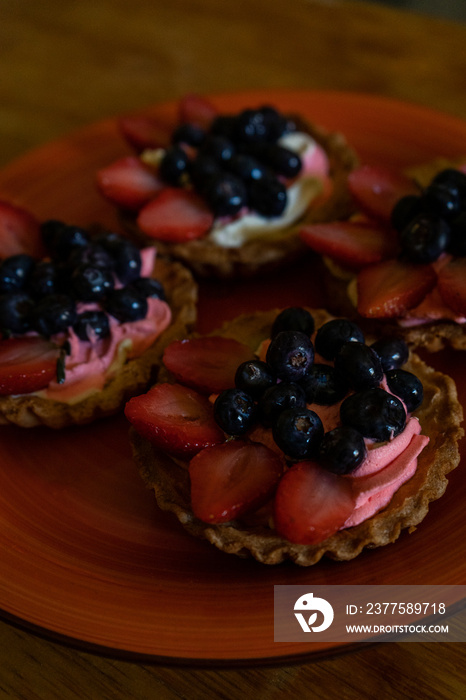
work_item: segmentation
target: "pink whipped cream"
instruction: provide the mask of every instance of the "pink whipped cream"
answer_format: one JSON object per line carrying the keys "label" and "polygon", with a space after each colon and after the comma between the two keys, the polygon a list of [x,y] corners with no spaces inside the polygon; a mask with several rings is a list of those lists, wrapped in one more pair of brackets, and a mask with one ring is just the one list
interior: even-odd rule
{"label": "pink whipped cream", "polygon": [[[122,323],[109,316],[110,334],[106,339],[83,341],[70,329],[66,338],[60,336],[60,345],[67,339],[71,350],[65,361],[65,381],[61,384],[53,380],[47,388],[35,394],[48,399],[71,403],[83,398],[87,395],[103,389],[106,381],[117,373],[128,359],[141,356],[155,341],[171,322],[171,311],[167,302],[154,298],[148,298],[148,312],[145,318],[137,321]],[[156,251],[152,246],[141,250],[142,263],[141,277],[150,277],[154,268]],[[78,312],[100,308],[97,304],[79,304]]]}

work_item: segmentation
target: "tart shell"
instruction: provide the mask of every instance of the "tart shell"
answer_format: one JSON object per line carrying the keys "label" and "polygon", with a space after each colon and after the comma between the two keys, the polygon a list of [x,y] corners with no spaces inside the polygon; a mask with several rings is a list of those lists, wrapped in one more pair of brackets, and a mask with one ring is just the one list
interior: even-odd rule
{"label": "tart shell", "polygon": [[196,320],[197,287],[190,272],[183,265],[165,260],[157,255],[153,276],[162,283],[172,312],[172,322],[149,349],[139,357],[127,361],[118,374],[108,379],[103,389],[88,396],[81,401],[71,404],[49,399],[32,394],[0,397],[0,424],[11,424],[28,428],[42,425],[52,428],[58,429],[77,424],[86,424],[100,418],[114,414],[120,410],[129,398],[145,391],[149,385],[156,380],[164,349],[173,340],[183,337],[190,331]]}
{"label": "tart shell", "polygon": [[333,189],[331,195],[320,203],[312,204],[304,217],[290,228],[287,236],[258,238],[238,247],[221,247],[205,237],[185,243],[170,243],[147,237],[140,231],[133,216],[126,213],[120,213],[121,224],[131,236],[146,245],[155,244],[161,253],[182,262],[192,269],[197,276],[206,277],[232,278],[249,276],[281,266],[309,253],[309,249],[300,240],[299,229],[302,225],[345,218],[351,213],[353,207],[347,187],[347,175],[358,163],[356,156],[341,133],[330,133],[318,126],[306,123],[299,117],[291,115],[300,130],[308,133],[325,151],[329,160]]}
{"label": "tart shell", "polygon": [[[233,521],[223,524],[210,525],[198,520],[191,511],[189,475],[186,465],[176,462],[130,428],[130,435],[135,463],[147,487],[153,490],[159,507],[163,510],[172,512],[190,534],[207,540],[224,552],[244,557],[251,556],[263,563],[273,565],[288,560],[302,566],[309,566],[318,562],[324,555],[335,560],[351,560],[365,548],[380,547],[395,541],[404,528],[412,532],[428,513],[429,503],[441,497],[448,484],[446,475],[458,465],[460,459],[458,443],[463,434],[462,426],[463,412],[458,400],[455,383],[451,378],[429,367],[416,355],[411,353],[409,361],[404,367],[417,375],[424,384],[424,403],[414,414],[421,422],[422,432],[431,439],[418,458],[418,467],[414,476],[399,489],[385,508],[359,525],[342,530],[321,543],[313,545],[293,544],[277,535],[273,530],[263,525],[247,525],[243,522]],[[272,323],[278,311],[242,316],[222,328],[221,334],[243,341],[255,350],[263,340],[269,336]],[[331,318],[326,311],[312,310],[317,327]],[[161,379],[170,379],[162,369]]]}

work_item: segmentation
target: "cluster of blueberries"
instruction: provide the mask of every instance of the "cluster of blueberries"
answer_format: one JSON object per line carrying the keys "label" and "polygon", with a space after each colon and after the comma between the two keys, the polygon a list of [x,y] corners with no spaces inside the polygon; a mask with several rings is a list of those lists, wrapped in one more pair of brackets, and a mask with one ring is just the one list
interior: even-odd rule
{"label": "cluster of blueberries", "polygon": [[[400,368],[408,359],[409,351],[405,341],[395,337],[381,339],[368,346],[358,324],[346,319],[332,319],[318,329],[313,343],[310,337],[314,332],[314,318],[305,308],[292,307],[281,312],[274,322],[265,361],[253,360],[242,363],[237,369],[234,388],[223,391],[214,402],[214,413],[217,423],[228,435],[242,436],[259,422],[271,429],[275,441],[285,455],[294,460],[314,458],[331,471],[340,474],[351,473],[366,456],[365,437],[379,442],[388,440],[403,431],[406,421],[406,410],[410,412],[419,407],[423,399],[423,385],[415,375]],[[305,404],[332,405],[340,402],[340,426],[325,432],[318,414]],[[315,351],[333,364],[314,363]],[[390,393],[379,387],[385,375]]]}
{"label": "cluster of blueberries", "polygon": [[[159,172],[163,180],[174,186],[183,186],[188,180],[207,203],[215,216],[233,216],[246,206],[265,217],[273,217],[281,215],[287,203],[287,191],[282,179],[296,177],[302,169],[302,163],[298,154],[277,142],[285,134],[296,130],[295,124],[271,106],[265,106],[259,109],[247,109],[236,115],[221,115],[216,117],[207,132],[195,124],[187,123],[177,128],[173,135],[173,145],[167,149],[160,163]],[[192,146],[195,154],[191,157],[184,145]]]}
{"label": "cluster of blueberries", "polygon": [[442,253],[447,252],[459,257],[466,256],[466,174],[452,167],[439,172],[420,195],[407,195],[399,200],[392,211],[391,223],[398,233],[402,254],[406,259],[416,263],[429,263],[435,261]]}
{"label": "cluster of blueberries", "polygon": [[[147,298],[153,296],[164,299],[163,286],[156,280],[140,277],[141,267],[141,252],[133,243],[113,232],[102,232],[93,236],[85,229],[54,220],[48,220],[41,225],[41,233],[49,258],[38,260],[27,254],[18,254],[7,258],[0,264],[0,329],[4,337],[23,334],[32,331],[46,337],[65,331],[71,326],[81,340],[106,337],[109,333],[109,314],[121,322],[137,320],[146,317],[148,306]],[[77,312],[77,302],[98,302],[99,310]]]}

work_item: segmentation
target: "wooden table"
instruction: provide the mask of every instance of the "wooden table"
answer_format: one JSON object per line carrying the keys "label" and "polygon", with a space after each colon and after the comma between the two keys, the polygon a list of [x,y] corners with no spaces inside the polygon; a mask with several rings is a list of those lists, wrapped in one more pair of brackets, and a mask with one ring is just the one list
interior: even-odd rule
{"label": "wooden table", "polygon": [[[333,0],[240,0],[230,3],[213,0],[173,0],[157,3],[150,0],[79,0],[40,0],[3,0],[0,19],[1,97],[0,120],[0,164],[4,165],[32,148],[94,121],[153,103],[173,99],[192,91],[207,93],[259,88],[335,89],[371,93],[418,103],[466,119],[466,26],[364,3]],[[295,697],[334,698],[458,698],[466,696],[466,658],[463,644],[395,643],[368,646],[340,656],[293,665],[244,668],[197,668],[133,662],[73,649],[0,621],[0,697],[25,699],[68,698],[237,698],[254,694],[261,698]]]}

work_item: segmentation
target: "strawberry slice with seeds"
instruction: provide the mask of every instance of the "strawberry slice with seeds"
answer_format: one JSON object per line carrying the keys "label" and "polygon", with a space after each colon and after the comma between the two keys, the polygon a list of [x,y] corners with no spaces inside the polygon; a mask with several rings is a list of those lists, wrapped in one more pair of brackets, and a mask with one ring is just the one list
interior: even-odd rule
{"label": "strawberry slice with seeds", "polygon": [[401,317],[410,309],[418,305],[435,285],[437,280],[436,272],[431,265],[418,265],[396,259],[391,259],[365,268],[359,272],[357,279],[358,311],[362,316],[372,318],[390,318]]}
{"label": "strawberry slice with seeds", "polygon": [[234,386],[235,374],[238,367],[241,363],[253,358],[253,354],[248,346],[234,339],[220,336],[210,336],[197,338],[174,341],[165,349],[163,360],[167,368],[175,377],[176,381],[207,394],[218,393]]}
{"label": "strawberry slice with seeds", "polygon": [[206,523],[222,523],[227,522],[261,506],[267,501],[273,492],[283,471],[284,465],[282,459],[265,445],[238,440],[225,443],[204,449],[191,460],[189,467],[191,486],[191,505],[195,516]]}
{"label": "strawberry slice with seeds", "polygon": [[350,173],[348,177],[348,186],[358,206],[368,215],[389,223],[393,208],[397,201],[406,195],[419,194],[419,189],[413,180],[402,173],[378,166],[363,165]]}
{"label": "strawberry slice with seeds", "polygon": [[213,417],[212,405],[206,397],[187,387],[177,384],[162,383],[153,387],[145,394],[130,399],[125,408],[125,415],[140,435],[167,453],[182,459],[189,459],[201,449],[224,441],[224,435]]}
{"label": "strawberry slice with seeds", "polygon": [[6,201],[0,201],[0,257],[4,258],[22,253],[26,253],[36,257],[42,257],[45,253],[40,233],[40,228],[39,223],[35,217],[25,209],[12,204]]}
{"label": "strawberry slice with seeds", "polygon": [[23,337],[19,338],[12,338],[0,341],[0,395],[4,396],[9,395],[25,394],[44,389],[57,375],[57,362],[60,355],[60,349],[50,341],[37,337]]}
{"label": "strawberry slice with seeds", "polygon": [[188,94],[181,99],[178,106],[179,121],[182,123],[193,123],[205,129],[209,129],[214,119],[218,114],[217,110],[211,102],[202,96],[197,94]]}
{"label": "strawberry slice with seeds", "polygon": [[118,122],[118,126],[121,133],[129,145],[139,153],[145,149],[168,148],[171,144],[171,137],[173,129],[173,124],[148,114],[132,114],[121,117]]}
{"label": "strawberry slice with seeds", "polygon": [[156,197],[142,208],[139,214],[137,222],[141,230],[149,237],[170,242],[186,242],[200,238],[207,234],[213,224],[214,218],[213,214],[202,199],[193,191],[179,188],[167,187],[159,193]]}
{"label": "strawberry slice with seeds", "polygon": [[310,225],[302,227],[300,231],[301,238],[311,249],[320,254],[328,256],[340,264],[353,269],[357,269],[393,256],[396,252],[397,246],[396,237],[391,230],[387,230],[375,224],[346,221],[336,221],[334,222]]}
{"label": "strawberry slice with seeds", "polygon": [[138,210],[157,195],[165,186],[162,180],[156,175],[152,169],[135,156],[126,156],[97,171],[97,185],[102,195],[108,200],[121,207],[132,210]]}
{"label": "strawberry slice with seeds", "polygon": [[442,267],[438,273],[438,290],[442,299],[447,306],[455,312],[464,316],[466,315],[466,258],[462,257],[451,261],[446,265]]}
{"label": "strawberry slice with seeds", "polygon": [[293,465],[283,476],[278,486],[275,498],[275,512],[274,517],[275,527],[279,535],[294,543],[308,545],[316,544],[323,541],[338,531],[344,524],[354,510],[355,498],[350,480],[329,472],[313,461],[305,461]]}

